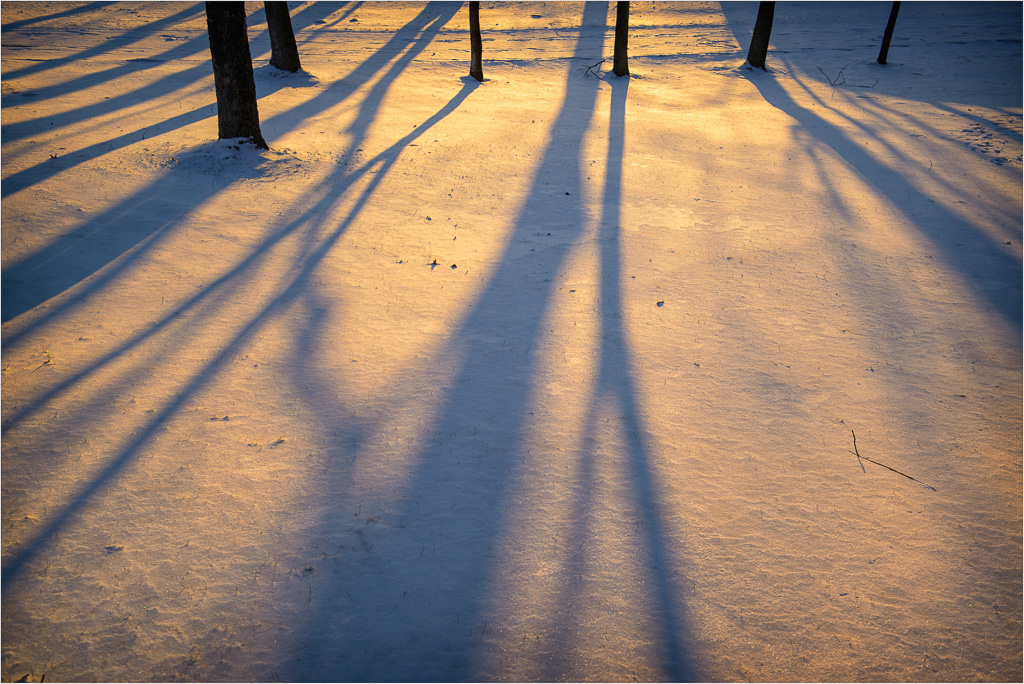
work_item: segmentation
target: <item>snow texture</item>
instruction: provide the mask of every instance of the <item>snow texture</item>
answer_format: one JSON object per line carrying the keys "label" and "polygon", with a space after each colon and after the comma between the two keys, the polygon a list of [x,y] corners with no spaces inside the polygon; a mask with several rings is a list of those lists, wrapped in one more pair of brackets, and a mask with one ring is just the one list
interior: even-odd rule
{"label": "snow texture", "polygon": [[468,79],[468,8],[460,3],[291,3],[303,72],[272,69],[262,3],[246,3],[266,152],[238,140],[216,140],[216,106],[202,3],[2,3],[2,412],[3,680],[8,681],[496,680],[1017,681],[1022,680],[1021,4],[903,2],[886,67],[875,62],[890,3],[777,3],[767,73],[743,65],[757,3],[632,2],[629,79],[610,75],[615,3],[481,3],[485,82]]}

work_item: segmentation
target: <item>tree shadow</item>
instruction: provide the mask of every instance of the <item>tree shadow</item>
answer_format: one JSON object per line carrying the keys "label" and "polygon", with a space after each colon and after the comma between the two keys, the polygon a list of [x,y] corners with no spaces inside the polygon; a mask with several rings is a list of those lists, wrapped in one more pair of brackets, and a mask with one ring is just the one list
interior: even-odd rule
{"label": "tree shadow", "polygon": [[[898,168],[880,161],[846,130],[796,101],[784,81],[788,80],[791,86],[811,91],[799,78],[797,69],[791,67],[786,75],[751,70],[743,72],[768,103],[798,122],[806,133],[831,149],[882,197],[901,209],[919,233],[931,243],[944,263],[960,275],[964,283],[1009,325],[1019,328],[1022,320],[1021,263],[1017,257],[978,225],[947,208],[948,199],[959,194],[958,189],[947,184],[942,195],[933,195],[914,182],[910,171],[920,166],[920,160],[911,159],[903,152],[889,145],[870,128],[835,110],[875,144],[894,155],[902,164]],[[744,27],[752,19],[731,6],[722,9],[738,41],[745,45]],[[785,55],[775,55],[774,59],[787,64]],[[819,106],[831,108],[827,102],[818,99]],[[890,110],[890,116],[901,116]]]}
{"label": "tree shadow", "polygon": [[[5,343],[11,344],[46,321],[64,313],[120,276],[142,253],[137,247],[152,248],[160,235],[174,229],[187,213],[239,179],[228,176],[213,177],[197,195],[194,189],[183,195],[181,187],[192,184],[195,165],[175,164],[169,172],[118,205],[93,218],[55,242],[5,269],[2,276],[3,291],[2,321],[10,321],[93,277],[72,297],[53,304],[47,313],[14,332],[8,331]],[[374,105],[360,108],[360,120],[353,128],[353,136],[362,136],[374,117],[383,95],[394,79],[430,41],[458,9],[454,7],[426,8],[344,79],[328,87],[325,93],[297,108],[270,118],[264,125],[265,136],[274,138],[298,127],[307,117],[338,104],[392,61],[397,53],[402,55],[374,88],[368,100]],[[97,143],[82,151],[69,156],[70,161],[52,160],[52,171],[34,167],[3,180],[4,195],[42,181],[60,171],[109,151],[109,146],[134,142],[134,132],[113,140]],[[164,132],[206,117],[201,109],[171,118],[155,127]],[[355,152],[357,145],[350,147],[345,162]],[[168,206],[155,207],[153,202],[166,202]],[[253,178],[260,173],[253,168]],[[200,149],[198,155],[209,154]]]}
{"label": "tree shadow", "polygon": [[[376,520],[366,513],[351,526],[353,443],[387,426],[349,423],[346,398],[317,374],[317,363],[302,363],[293,385],[333,436],[327,448],[349,464],[336,470],[322,493],[330,514],[320,521],[319,535],[343,542],[353,550],[351,564],[322,579],[327,596],[301,635],[305,646],[284,667],[290,679],[434,679],[473,678],[471,657],[488,630],[487,604],[493,592],[494,546],[508,524],[508,511],[516,506],[512,485],[521,467],[545,319],[570,247],[592,215],[584,194],[583,142],[596,105],[599,82],[578,76],[571,65],[564,103],[551,132],[551,141],[497,269],[466,320],[452,336],[451,354],[463,359],[444,394],[432,436],[418,453],[404,496]],[[94,500],[108,495],[164,428],[219,377],[234,356],[286,312],[299,318],[290,349],[298,358],[317,356],[315,341],[325,326],[315,272],[380,190],[380,185],[403,151],[455,111],[478,86],[469,79],[445,106],[370,161],[358,165],[355,153],[377,116],[389,86],[447,20],[433,9],[388,49],[405,49],[396,61],[372,54],[370,66],[309,108],[274,122],[282,130],[338,104],[375,73],[384,72],[367,96],[350,129],[351,146],[336,170],[294,204],[302,209],[268,229],[253,249],[223,274],[107,354],[14,412],[3,430],[14,429],[53,403],[62,409],[47,430],[74,432],[117,419],[111,404],[197,336],[214,338],[209,356],[181,371],[134,433],[110,450],[106,461],[40,523],[25,542],[5,554],[2,583],[6,601],[17,601],[22,576]],[[595,442],[598,403],[614,401],[625,415],[623,430],[637,439],[625,453],[632,495],[647,517],[640,545],[651,566],[647,575],[658,635],[659,667],[675,680],[690,678],[682,606],[664,524],[666,514],[649,461],[651,447],[641,439],[641,419],[621,320],[618,229],[627,81],[613,85],[608,177],[603,203],[601,273],[603,336],[597,393],[588,410],[586,434]],[[171,208],[164,224],[145,227],[139,236],[127,229],[133,220],[148,213],[147,199],[175,193],[177,180],[192,179],[183,166],[76,232],[78,242],[103,238],[108,251],[76,271],[75,243],[66,240],[33,262],[25,277],[58,279],[53,291],[82,284],[71,299],[58,301],[7,338],[6,346],[49,322],[74,314],[84,301],[122,280],[134,262],[182,226],[182,217]],[[250,296],[246,287],[269,270],[274,273],[270,296],[220,339],[212,331],[225,309]],[[584,23],[575,56],[588,60],[602,51],[606,5],[597,2],[584,7]],[[539,226],[550,226],[553,214],[559,216],[552,245],[532,252],[524,248]],[[283,269],[271,257],[288,239],[300,246]],[[209,199],[237,179],[227,175],[191,204]],[[570,624],[572,607],[555,605],[555,623]],[[133,367],[102,380],[99,375],[127,358]],[[108,225],[124,220],[125,235],[109,235]],[[583,498],[574,503],[583,524],[589,502]],[[505,336],[527,341],[523,348],[498,343]],[[96,380],[100,388],[77,394],[87,380]],[[342,197],[354,201],[343,211],[337,210]]]}
{"label": "tree shadow", "polygon": [[71,16],[103,7],[109,4],[106,2],[90,2],[65,10],[27,19],[14,21],[3,25],[3,29],[11,29],[20,28],[38,23],[60,18]]}
{"label": "tree shadow", "polygon": [[[698,681],[688,635],[680,584],[674,574],[679,548],[670,548],[665,522],[671,513],[659,494],[656,472],[652,469],[652,452],[642,424],[634,377],[636,365],[631,358],[623,324],[621,230],[622,176],[627,97],[630,79],[608,75],[611,90],[608,149],[600,226],[600,317],[596,339],[599,346],[599,364],[593,394],[588,403],[584,422],[580,471],[593,478],[597,456],[601,448],[599,432],[602,409],[621,417],[621,432],[625,438],[625,453],[619,454],[626,462],[631,490],[625,494],[640,512],[641,557],[647,560],[645,584],[651,587],[650,602],[642,608],[656,624],[660,643],[654,645],[659,655],[654,670],[670,681]],[[596,532],[592,530],[595,482],[578,489],[574,503],[569,547],[572,551],[565,568],[586,567],[584,550]],[[573,632],[580,628],[568,611],[554,617],[552,650],[560,643],[571,643]],[[575,572],[566,572],[568,578],[556,602],[558,606],[578,606],[585,597],[580,595],[581,585]],[[562,679],[565,672],[547,668],[540,678],[551,682]]]}
{"label": "tree shadow", "polygon": [[[203,7],[200,2],[186,7],[180,11],[152,22],[144,26],[129,30],[117,37],[94,47],[88,48],[66,58],[49,59],[3,74],[6,79],[18,78],[47,71],[71,63],[94,58],[130,46],[147,38],[157,31],[174,25],[203,12]],[[102,10],[110,4],[103,1],[85,4],[67,11],[23,21],[12,22],[2,27],[6,31],[13,30],[54,19],[81,14],[86,14],[94,10]],[[63,84],[54,88],[58,94],[69,89],[74,90],[88,86],[80,85]],[[94,83],[111,78],[110,72],[105,72],[106,78],[91,77]],[[167,58],[171,58],[171,53],[177,54],[179,49],[173,49],[167,53]],[[49,96],[45,90],[37,95],[42,98]],[[139,68],[130,66],[115,68],[133,70]],[[7,107],[10,103],[4,103],[3,108]]]}
{"label": "tree shadow", "polygon": [[928,239],[946,264],[954,269],[982,300],[994,310],[1010,325],[1019,327],[1022,320],[1021,293],[1021,264],[1013,255],[978,226],[946,208],[939,197],[933,197],[919,188],[903,173],[879,161],[850,137],[848,133],[795,102],[788,92],[769,74],[751,74],[751,80],[768,102],[795,119],[847,162],[882,195],[896,206],[925,208],[910,217],[920,234]]}
{"label": "tree shadow", "polygon": [[[512,626],[496,624],[490,602],[510,588],[495,585],[496,559],[517,507],[531,504],[515,499],[516,481],[522,477],[545,330],[544,324],[571,247],[592,215],[585,199],[584,146],[601,81],[576,74],[577,64],[602,53],[607,8],[604,3],[586,3],[580,36],[568,73],[565,99],[551,130],[550,140],[496,269],[464,322],[451,332],[443,357],[460,361],[450,377],[443,377],[435,417],[394,496],[372,497],[375,506],[357,499],[366,487],[356,472],[375,469],[373,459],[389,456],[361,446],[375,432],[388,432],[390,418],[402,413],[410,395],[424,395],[411,387],[389,389],[399,403],[360,419],[342,391],[314,371],[331,362],[315,341],[324,334],[321,318],[314,317],[298,350],[310,372],[295,379],[311,401],[310,410],[323,415],[333,467],[317,495],[308,495],[327,511],[318,527],[310,532],[310,546],[338,548],[333,568],[311,581],[310,595],[317,595],[290,661],[282,665],[281,678],[298,681],[448,681],[481,679],[490,635]],[[611,400],[624,414],[624,432],[640,435],[640,419],[621,319],[618,230],[627,80],[613,86],[612,127],[601,242],[612,246],[602,255],[602,343],[599,387],[587,413],[584,460],[592,458],[596,445],[597,404]],[[625,454],[632,497],[647,517],[640,552],[649,566],[651,616],[659,642],[654,667],[677,681],[693,678],[679,589],[663,523],[667,510],[659,498],[648,447],[639,436]],[[574,573],[587,571],[581,560],[570,558],[561,600],[550,606],[550,637],[557,641],[580,616],[574,612]],[[585,493],[568,503],[578,534],[585,534],[590,501]],[[572,675],[564,663],[533,662],[542,679],[558,680]],[[551,242],[542,248],[525,250],[539,230],[550,230]],[[326,299],[309,298],[309,311],[324,311]]]}
{"label": "tree shadow", "polygon": [[[327,106],[339,102],[370,81],[383,68],[399,55],[403,66],[407,66],[432,41],[443,26],[455,16],[459,9],[459,3],[443,2],[433,2],[428,4],[411,20],[396,32],[370,56],[342,78],[328,85],[323,92],[298,106],[280,114],[268,117],[261,123],[265,135],[276,136],[276,132],[283,122],[291,129],[297,128],[301,122],[325,110]],[[352,125],[356,130],[365,130],[367,122],[361,121]]]}
{"label": "tree shadow", "polygon": [[[183,90],[212,74],[211,64],[206,59],[198,64],[142,86],[96,102],[53,114],[8,124],[3,127],[3,139],[6,144],[106,116],[168,96],[171,92]],[[157,122],[139,126],[119,136],[61,154],[7,176],[0,187],[0,196],[5,198],[67,170],[129,145],[173,131],[216,115],[216,105],[213,103]],[[146,71],[168,63],[191,58],[208,52],[208,38],[204,35],[173,47],[155,56],[129,60],[124,64],[86,74],[61,83],[5,96],[4,107],[16,106],[30,100],[34,103],[51,98],[71,95],[125,76],[137,77]],[[162,26],[170,26],[203,10],[198,5],[130,32],[123,37],[70,58],[43,62],[40,67],[54,68],[63,64],[84,60],[143,39]],[[291,16],[296,33],[318,25],[325,17],[339,9],[329,3],[312,3],[301,8]],[[253,52],[270,42],[263,9],[247,16],[247,25],[263,29],[250,39]],[[257,83],[259,97],[265,97],[284,84],[281,79],[260,78]],[[403,43],[417,28],[413,25],[400,30],[392,41],[392,49],[400,51]],[[4,75],[8,79],[22,75],[22,69]],[[293,85],[299,82],[298,76],[291,75],[286,84]],[[335,91],[327,99],[338,96]]]}
{"label": "tree shadow", "polygon": [[[65,95],[109,82],[124,75],[137,75],[160,65],[206,53],[209,49],[208,38],[205,34],[196,38],[172,45],[167,50],[149,57],[128,59],[126,63],[109,67],[51,85],[34,89],[17,97],[6,97],[2,105],[5,109],[19,104],[25,96],[36,102]],[[197,3],[145,25],[127,30],[123,34],[70,56],[42,61],[4,74],[5,79],[20,78],[72,64],[78,64],[134,45],[150,37],[158,31],[168,29],[204,13],[203,4]],[[124,107],[120,103],[132,104],[145,101],[162,93],[160,81],[144,88],[120,94],[101,103],[65,111],[58,117],[43,117],[38,121],[28,121],[6,126],[3,134],[8,141],[20,139],[57,120],[64,125]],[[340,10],[336,3],[308,3],[290,15],[295,34],[315,35],[325,17]],[[246,16],[246,25],[260,30],[249,37],[252,53],[269,50],[269,32],[266,26],[265,13],[262,6]],[[103,9],[108,3],[91,3],[73,11],[79,13]],[[203,77],[211,73],[210,64],[204,63],[196,67]],[[21,27],[21,21],[3,27],[6,31]]]}
{"label": "tree shadow", "polygon": [[[212,176],[199,193],[193,189],[195,169],[192,165],[175,166],[170,171],[130,198],[87,221],[46,247],[5,269],[2,275],[2,319],[5,324],[79,285],[84,285],[73,296],[54,303],[47,312],[14,331],[6,330],[5,344],[13,344],[47,321],[81,305],[83,300],[100,291],[127,271],[145,251],[154,247],[163,235],[176,229],[191,211],[239,179],[231,174]],[[217,146],[211,144],[194,151],[195,156],[215,157]],[[182,200],[183,188],[188,188],[187,200]],[[258,171],[253,168],[250,177],[258,177]]]}
{"label": "tree shadow", "polygon": [[[307,243],[279,280],[269,301],[234,331],[213,356],[193,372],[183,373],[168,400],[93,475],[18,548],[9,550],[3,564],[2,588],[9,592],[24,569],[34,561],[89,502],[107,491],[177,413],[218,375],[234,354],[277,316],[304,298],[314,271],[367,204],[404,149],[449,115],[475,90],[476,84],[467,81],[445,106],[383,152],[353,169],[354,152],[381,106],[387,91],[411,60],[430,41],[414,40],[408,45],[408,53],[392,65],[360,105],[362,126],[355,133],[348,153],[337,171],[306,192],[304,199],[314,200],[311,206],[268,232],[251,253],[213,282],[113,350],[28,403],[15,409],[2,427],[5,434],[49,404],[61,401],[87,380],[95,377],[121,359],[148,356],[148,361],[116,378],[74,410],[66,407],[58,429],[70,432],[111,419],[99,407],[106,407],[163,361],[209,326],[220,314],[222,307],[230,308],[271,257],[274,249],[290,237],[298,236]],[[171,219],[144,233],[126,229],[126,235],[98,247],[84,269],[95,268],[101,260],[113,264],[82,290],[5,338],[6,348],[53,319],[70,314],[89,297],[99,293],[125,275],[133,262],[181,226],[181,214],[170,212]],[[196,206],[238,179],[228,174],[197,199],[192,166],[181,179],[171,174],[85,226],[78,239],[82,242],[123,215],[130,228],[151,210],[139,211],[154,197],[174,196],[177,190],[191,188],[186,207]],[[75,269],[74,244],[65,241],[34,264],[37,269]],[[329,225],[335,204],[359,183],[369,178],[352,207],[337,225]],[[80,270],[58,283],[68,287],[89,275]],[[443,20],[430,24],[431,36],[443,26]],[[5,304],[11,290],[4,283]],[[188,179],[194,182],[179,187],[176,183]],[[147,353],[146,344],[156,348]]]}

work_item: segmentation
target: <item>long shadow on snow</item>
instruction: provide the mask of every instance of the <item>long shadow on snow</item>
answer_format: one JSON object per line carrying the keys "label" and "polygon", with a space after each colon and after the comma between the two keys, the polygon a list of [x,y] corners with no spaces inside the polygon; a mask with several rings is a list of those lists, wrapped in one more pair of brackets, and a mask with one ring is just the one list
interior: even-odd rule
{"label": "long shadow on snow", "polygon": [[75,15],[101,8],[108,5],[108,2],[91,2],[70,9],[55,13],[22,20],[17,20],[3,25],[2,29],[12,29],[19,28],[46,21]]}
{"label": "long shadow on snow", "polygon": [[[72,300],[57,304],[43,317],[5,339],[5,344],[12,344],[42,323],[62,313],[82,298],[99,291],[123,273],[140,255],[141,251],[128,255],[103,273],[98,272],[141,245],[148,249],[160,235],[176,227],[184,215],[234,182],[235,178],[223,177],[203,185],[201,193],[195,193],[192,171],[174,167],[168,174],[121,203],[89,221],[54,243],[4,270],[2,277],[4,296],[2,303],[2,322],[10,321],[92,276],[92,281]],[[277,115],[264,122],[263,129],[268,136],[278,136],[294,128],[306,118],[341,102],[401,53],[400,63],[403,68],[431,41],[440,29],[459,10],[455,3],[439,3],[440,7],[428,6],[352,72],[322,95],[290,112]],[[160,130],[185,125],[206,116],[197,111],[173,118],[159,125]],[[373,106],[361,108],[356,130],[365,132],[380,101]],[[62,164],[48,173],[35,168],[28,184],[37,182],[66,167]],[[100,143],[83,152],[86,158],[104,153],[107,143]],[[393,70],[375,87],[375,91],[387,88],[397,73]],[[18,179],[8,178],[2,183],[5,193],[12,183],[18,190]],[[124,144],[135,142],[128,135],[116,139]],[[83,160],[75,153],[72,164]],[[188,193],[177,190],[189,186]]]}
{"label": "long shadow on snow", "polygon": [[[747,77],[767,102],[800,123],[804,130],[832,149],[881,195],[905,211],[909,207],[924,207],[925,211],[907,217],[912,220],[918,231],[933,244],[945,263],[957,271],[966,283],[1010,325],[1019,328],[1022,320],[1022,265],[1017,259],[978,227],[943,207],[940,200],[932,199],[905,175],[876,160],[846,132],[810,110],[799,105],[779,82],[775,74],[752,70]],[[749,37],[742,28],[752,20],[744,11],[726,3],[723,9],[731,28],[741,45],[749,45]],[[870,135],[871,131],[861,127],[861,131]]]}
{"label": "long shadow on snow", "polygon": [[[115,360],[140,349],[142,345],[190,313],[195,315],[178,337],[164,343],[168,350],[201,333],[203,321],[216,319],[218,302],[230,307],[232,298],[242,291],[247,274],[255,272],[273,247],[300,229],[309,233],[308,250],[299,255],[295,268],[288,269],[276,296],[255,316],[242,327],[199,372],[187,377],[162,408],[133,435],[129,444],[118,450],[99,473],[80,487],[65,506],[51,514],[38,531],[18,549],[12,551],[3,564],[1,585],[4,592],[12,590],[12,583],[87,503],[110,488],[124,470],[187,402],[212,381],[234,354],[276,316],[301,300],[317,267],[367,204],[403,150],[457,108],[475,88],[477,84],[466,81],[464,87],[438,112],[383,152],[352,172],[329,178],[307,194],[321,198],[315,205],[269,235],[252,254],[175,310],[118,348],[25,407],[5,422],[4,431],[70,390]],[[389,87],[414,57],[428,44],[430,40],[417,40],[381,79],[365,100],[358,121],[362,123],[353,133],[353,143],[346,158],[349,162],[380,106]],[[331,207],[360,179],[371,173],[373,177],[343,221],[325,237],[317,230],[328,221]],[[106,393],[111,397],[94,397],[90,405],[107,405],[110,398],[126,390],[133,380],[127,377]],[[122,263],[116,270],[103,276],[103,284],[109,281],[125,267]],[[79,422],[87,423],[95,418],[88,410],[83,410]],[[432,24],[431,36],[443,26],[444,20]],[[162,229],[168,231],[174,228],[173,222]],[[212,311],[202,310],[213,302]],[[74,410],[65,409],[65,414],[76,414]]]}
{"label": "long shadow on snow", "polygon": [[[189,379],[145,427],[134,434],[131,443],[117,455],[60,510],[3,566],[2,585],[4,592],[25,566],[33,560],[86,503],[114,483],[121,472],[188,401],[213,380],[220,369],[271,320],[302,299],[318,266],[367,204],[402,150],[458,107],[475,88],[475,84],[467,83],[445,107],[404,138],[369,162],[358,172],[346,177],[334,189],[337,194],[324,192],[322,201],[311,210],[281,229],[256,252],[179,309],[183,312],[193,309],[222,289],[228,290],[217,295],[230,307],[230,296],[237,294],[243,284],[236,281],[257,266],[259,260],[269,249],[311,220],[321,220],[339,194],[343,194],[355,181],[371,169],[377,169],[371,182],[346,218],[326,239],[316,240],[317,247],[303,255],[296,266],[298,270],[280,289],[280,293],[222,347],[215,357]],[[107,355],[92,367],[63,383],[45,399],[51,399],[170,325],[180,315],[176,310],[123,347]],[[196,334],[197,325],[191,323],[181,339],[175,339],[165,345],[168,352]],[[218,314],[214,311],[199,317],[213,320]],[[119,389],[126,391],[131,382],[126,378]],[[45,400],[32,404],[37,409]],[[116,396],[120,390],[107,393]]]}
{"label": "long shadow on snow", "polygon": [[[276,135],[276,128],[284,121],[290,129],[297,127],[298,122],[322,112],[345,98],[372,79],[375,74],[397,55],[408,48],[420,52],[431,42],[443,26],[454,17],[460,7],[460,3],[450,2],[431,2],[423,8],[419,14],[400,29],[382,46],[343,78],[331,84],[321,93],[292,109],[262,121],[264,134]],[[357,122],[352,126],[363,127],[364,122]],[[412,60],[407,53],[403,59],[407,62]]]}
{"label": "long shadow on snow", "polygon": [[[257,264],[262,254],[301,227],[306,217],[322,218],[333,201],[367,173],[377,174],[369,188],[376,188],[407,144],[417,138],[461,103],[473,88],[468,82],[461,92],[436,115],[384,151],[355,170],[337,178],[330,178],[319,187],[309,189],[308,196],[322,196],[315,210],[303,214],[284,228],[270,235],[252,255],[127,343],[105,356],[91,367],[65,380],[52,390],[22,408],[5,421],[2,431],[6,431],[53,399],[106,366],[112,361],[130,352],[185,314],[214,297],[225,297],[235,283]],[[360,146],[388,89],[400,73],[431,40],[447,18],[425,10],[409,24],[419,26],[420,30],[405,34],[408,49],[388,70],[368,94],[355,121],[348,130],[352,137],[349,149],[337,167],[342,170],[354,165]],[[122,261],[108,272],[96,277],[77,298],[56,305],[46,314],[23,328],[9,333],[3,344],[11,345],[49,321],[80,305],[82,300],[116,279],[140,255],[136,254]],[[391,55],[396,47],[394,39],[367,60],[375,61],[374,72],[389,64],[389,59],[378,59],[381,50]],[[160,233],[173,231],[177,226],[176,221],[171,221],[160,228]],[[138,196],[128,202],[127,216],[133,216],[128,209],[143,201]],[[194,200],[193,188],[191,183],[184,194]],[[422,20],[431,17],[442,21],[426,23]],[[160,192],[146,191],[157,197],[167,196]],[[347,97],[352,89],[346,89],[340,99]],[[331,107],[337,103],[323,103]]]}
{"label": "long shadow on snow", "polygon": [[[167,96],[213,75],[210,61],[203,61],[195,66],[102,101],[61,112],[11,124],[3,127],[2,136],[5,144],[59,128],[104,116]],[[147,138],[152,138],[217,115],[215,102],[155,123],[144,125],[107,140],[51,158],[6,177],[0,187],[0,196],[6,197],[76,166]],[[209,47],[208,38],[205,34],[155,56],[99,71],[62,83],[8,96],[4,98],[4,107],[18,105],[30,99],[34,103],[44,99],[69,95],[129,74],[140,74],[161,64],[205,54]],[[297,34],[306,27],[315,25],[333,7],[319,7],[327,3],[318,3],[303,8],[292,16],[293,26]],[[410,31],[415,35],[415,25],[412,21],[409,26],[403,28],[389,42],[392,51],[400,53],[402,40],[408,40]],[[251,45],[254,53],[270,40],[266,28],[251,38]],[[190,12],[180,12],[172,17],[147,25],[143,35],[151,33],[156,25],[164,25],[173,19],[190,17]],[[248,26],[260,26],[264,24],[262,9],[247,17]],[[268,80],[257,79],[258,97],[265,97],[268,93]],[[272,137],[277,126],[262,121],[264,134]],[[271,79],[269,85],[279,87],[284,84],[277,79]],[[135,40],[121,40],[119,44],[130,44]]]}
{"label": "long shadow on snow", "polygon": [[[196,3],[171,15],[127,31],[120,36],[79,52],[66,58],[48,59],[5,73],[3,78],[8,79],[18,78],[47,71],[68,64],[97,57],[132,45],[150,37],[156,32],[182,20],[190,18],[205,11],[200,3]],[[31,20],[17,21],[2,27],[6,31],[22,28],[31,24],[68,16],[85,14],[94,10],[102,10],[110,5],[106,1],[88,4],[68,11]],[[45,88],[41,91],[36,91],[41,98],[47,97]],[[61,84],[69,89],[80,89],[68,84]],[[10,106],[11,102],[4,102],[3,108]],[[102,82],[97,79],[94,83]]]}
{"label": "long shadow on snow", "polygon": [[[529,415],[545,318],[559,273],[586,220],[581,162],[586,126],[594,112],[599,81],[581,78],[570,71],[565,101],[550,134],[551,141],[497,270],[448,350],[465,360],[452,380],[428,442],[420,450],[402,495],[387,511],[361,517],[352,496],[352,446],[361,440],[366,428],[336,431],[329,448],[349,463],[332,474],[333,487],[323,494],[331,499],[319,534],[344,549],[343,561],[318,582],[318,602],[297,642],[300,649],[284,667],[283,679],[304,681],[443,681],[477,679],[482,640],[489,627],[488,600],[504,589],[493,585],[495,550],[515,502],[511,497],[531,419]],[[658,497],[645,446],[640,441],[627,452],[634,494],[648,517],[642,550],[652,565],[653,600],[662,606],[656,617],[661,669],[674,680],[692,676],[685,650],[679,593],[673,584]],[[611,323],[603,350],[599,398],[619,401],[629,434],[639,433],[639,418],[621,323]],[[616,122],[610,149],[611,182],[605,204],[608,239],[617,231],[626,83],[617,86],[614,99]],[[584,8],[584,26],[572,63],[601,54],[606,6],[590,2]],[[619,306],[619,253],[614,247],[603,256],[604,320],[614,320]],[[316,410],[343,425],[349,417],[342,397],[334,405],[322,403],[332,389],[313,372],[317,364],[306,364],[310,374],[297,380],[304,390],[316,386]],[[542,229],[557,232],[557,245],[532,251],[517,248]],[[567,675],[565,669],[545,672],[552,680]],[[503,343],[502,339],[526,340],[522,348]],[[554,619],[567,624],[575,617],[564,613]],[[592,410],[587,430],[593,434],[595,415]],[[572,607],[562,604],[551,609],[570,612]],[[311,341],[302,353],[314,352]]]}
{"label": "long shadow on snow", "polygon": [[[651,465],[651,452],[642,429],[629,349],[623,324],[620,226],[625,118],[629,79],[610,76],[609,81],[612,88],[607,164],[600,222],[600,317],[596,340],[600,348],[598,371],[593,395],[589,401],[584,422],[580,471],[593,478],[600,444],[598,433],[602,408],[611,408],[621,416],[626,452],[622,454],[627,463],[632,491],[627,494],[642,515],[641,555],[646,561],[647,578],[641,580],[651,591],[647,605],[634,607],[650,612],[662,642],[657,645],[661,660],[655,665],[669,681],[697,681],[694,659],[687,656],[689,639],[680,587],[673,579],[673,553],[669,550],[664,520],[669,509],[661,502]],[[582,577],[577,570],[586,567],[585,549],[592,541],[593,532],[588,527],[594,522],[592,493],[599,483],[591,482],[580,488],[572,507],[571,523],[572,529],[567,546],[572,550],[562,576],[566,579],[555,605],[563,609],[553,624],[552,641],[567,644],[574,641],[580,626],[565,607],[581,605],[586,597],[581,594]],[[564,679],[566,673],[552,667],[555,663],[550,661],[540,678],[549,682]],[[560,653],[559,643],[551,643],[549,652]]]}
{"label": "long shadow on snow", "polygon": [[[2,105],[4,109],[21,104],[19,96],[30,98],[33,103],[84,90],[129,74],[135,74],[154,68],[159,64],[204,55],[209,49],[208,35],[204,34],[149,57],[128,59],[126,63],[77,76],[70,80],[39,87],[28,92],[6,97]],[[196,4],[174,14],[124,32],[121,36],[68,57],[48,60],[5,73],[4,78],[9,80],[56,68],[68,64],[76,64],[129,47],[150,37],[159,30],[172,30],[176,23],[204,13],[203,5]],[[6,126],[4,131],[5,139],[18,140],[43,129],[56,119],[64,124],[89,118],[89,112],[98,109],[105,112],[119,108],[117,103],[127,97],[132,102],[142,102],[152,97],[152,92],[140,90],[122,94],[98,104],[79,108],[61,114],[62,119],[52,116],[43,116],[38,119]],[[307,5],[291,14],[291,22],[297,38],[311,26],[313,35],[320,30],[319,24],[325,17],[339,9],[332,3],[322,2]],[[263,8],[246,16],[247,27],[261,29],[259,33],[250,35],[250,49],[254,56],[269,49],[270,41]],[[204,75],[212,75],[212,66],[207,61]]]}
{"label": "long shadow on snow", "polygon": [[1019,327],[1022,320],[1021,263],[979,228],[948,210],[919,189],[904,175],[877,161],[841,129],[833,126],[813,112],[798,105],[770,74],[753,74],[750,79],[768,102],[797,120],[837,153],[896,207],[927,207],[925,212],[909,216],[920,233],[931,241],[947,264],[959,272],[964,281],[1010,325]]}

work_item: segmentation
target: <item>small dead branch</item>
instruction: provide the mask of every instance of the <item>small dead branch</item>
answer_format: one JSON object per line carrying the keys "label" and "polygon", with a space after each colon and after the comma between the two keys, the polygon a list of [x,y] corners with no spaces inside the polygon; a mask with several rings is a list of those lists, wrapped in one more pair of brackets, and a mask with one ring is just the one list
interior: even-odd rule
{"label": "small dead branch", "polygon": [[594,76],[600,78],[600,71],[592,71],[597,68],[607,60],[602,59],[602,60],[598,62],[593,65],[580,67],[579,71],[584,71],[584,76],[587,77]]}
{"label": "small dead branch", "polygon": [[[874,464],[889,470],[915,482],[933,491],[937,491],[937,489],[923,482],[896,469],[876,461],[868,457],[860,455],[857,448],[855,432],[851,430],[854,446],[854,452],[857,457],[859,462],[863,460]],[[861,464],[862,469],[863,471],[863,465]]]}
{"label": "small dead branch", "polygon": [[837,86],[846,84],[845,77],[843,73],[847,67],[855,62],[851,62],[845,65],[838,73],[835,79],[832,79],[819,65],[817,68],[825,77],[833,88],[833,96],[834,97],[836,85]]}

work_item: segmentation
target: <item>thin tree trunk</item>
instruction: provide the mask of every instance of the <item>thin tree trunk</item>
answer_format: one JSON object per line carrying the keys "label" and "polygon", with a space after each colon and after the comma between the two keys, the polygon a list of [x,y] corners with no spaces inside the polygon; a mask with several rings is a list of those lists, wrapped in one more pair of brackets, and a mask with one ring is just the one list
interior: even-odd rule
{"label": "thin tree trunk", "polygon": [[893,1],[891,10],[887,25],[885,30],[879,55],[877,61],[883,65],[887,63],[887,56],[892,36],[900,7],[900,1]]}
{"label": "thin tree trunk", "polygon": [[279,69],[290,72],[295,72],[301,69],[300,59],[289,12],[288,3],[284,1],[269,1],[264,4],[272,50],[271,65]]}
{"label": "thin tree trunk", "polygon": [[774,15],[775,2],[760,2],[757,16],[747,57],[747,62],[752,66],[763,70],[767,70],[765,65]]}
{"label": "thin tree trunk", "polygon": [[620,77],[629,75],[628,62],[628,39],[629,1],[617,1],[613,61],[613,73]]}
{"label": "thin tree trunk", "polygon": [[267,145],[261,134],[251,56],[248,43],[244,2],[206,2],[206,9],[208,30],[218,109],[218,138],[249,138],[259,147],[266,149]]}
{"label": "thin tree trunk", "polygon": [[482,39],[480,30],[479,11],[479,2],[475,1],[470,1],[469,6],[471,49],[471,59],[470,76],[480,82],[484,80],[482,69]]}

